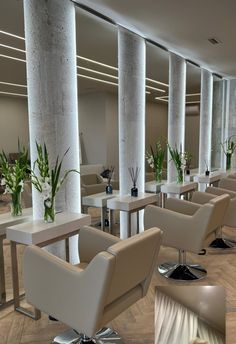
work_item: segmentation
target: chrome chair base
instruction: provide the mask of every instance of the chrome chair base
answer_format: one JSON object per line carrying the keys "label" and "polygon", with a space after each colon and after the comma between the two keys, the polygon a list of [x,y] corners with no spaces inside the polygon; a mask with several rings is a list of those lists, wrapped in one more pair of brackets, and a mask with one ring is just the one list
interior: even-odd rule
{"label": "chrome chair base", "polygon": [[84,338],[83,334],[80,334],[73,330],[72,329],[65,332],[55,337],[53,341],[54,344],[93,344],[91,343],[98,344],[123,344],[122,338],[121,338],[117,332],[110,328],[104,328],[102,329],[96,333],[95,337],[90,339],[88,338]]}
{"label": "chrome chair base", "polygon": [[169,279],[172,279],[178,281],[188,281],[199,280],[203,278],[207,275],[207,271],[201,266],[196,264],[181,264],[172,262],[168,262],[160,265],[158,268],[159,273],[163,276]]}
{"label": "chrome chair base", "polygon": [[225,249],[231,249],[236,248],[236,241],[233,240],[228,238],[216,238],[210,245],[210,247],[214,248]]}

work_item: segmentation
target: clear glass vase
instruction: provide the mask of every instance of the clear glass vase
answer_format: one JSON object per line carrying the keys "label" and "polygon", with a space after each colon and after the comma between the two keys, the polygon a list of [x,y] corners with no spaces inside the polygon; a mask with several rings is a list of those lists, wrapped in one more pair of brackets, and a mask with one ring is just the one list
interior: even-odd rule
{"label": "clear glass vase", "polygon": [[162,180],[162,168],[160,169],[156,169],[155,172],[155,178],[157,182],[161,182]]}
{"label": "clear glass vase", "polygon": [[54,199],[48,199],[44,201],[44,221],[48,223],[51,223],[55,221],[55,210]]}
{"label": "clear glass vase", "polygon": [[184,176],[183,171],[182,169],[177,169],[177,183],[183,183]]}
{"label": "clear glass vase", "polygon": [[12,199],[11,206],[11,215],[14,216],[18,216],[22,215],[22,211],[21,198],[21,192],[16,192],[11,194]]}

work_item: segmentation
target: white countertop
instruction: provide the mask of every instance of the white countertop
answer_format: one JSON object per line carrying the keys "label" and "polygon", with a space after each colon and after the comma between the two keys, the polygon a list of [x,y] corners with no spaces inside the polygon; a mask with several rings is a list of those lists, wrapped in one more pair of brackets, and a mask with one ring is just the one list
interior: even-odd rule
{"label": "white countertop", "polygon": [[119,195],[119,191],[114,189],[112,194],[106,194],[106,192],[99,193],[82,197],[82,204],[83,206],[100,207],[106,207],[107,203],[107,200],[115,197]]}
{"label": "white countertop", "polygon": [[10,226],[26,222],[32,220],[32,208],[26,208],[28,209],[23,209],[22,214],[23,215],[17,216],[12,216],[10,212],[1,214],[0,217],[0,235],[5,235],[6,233],[6,228]]}
{"label": "white countertop", "polygon": [[207,183],[205,184],[212,183],[218,181],[222,178],[222,173],[218,171],[214,172],[211,172],[208,177],[205,174],[197,175],[194,177],[194,181],[198,182],[199,183]]}
{"label": "white countertop", "polygon": [[161,192],[164,193],[171,193],[180,195],[181,194],[197,189],[198,185],[196,182],[185,182],[181,183],[173,182],[171,183],[167,183],[161,186]]}
{"label": "white countertop", "polygon": [[42,220],[36,220],[28,222],[15,225],[7,228],[6,234],[8,240],[14,241],[22,244],[29,245],[33,244],[36,245],[56,238],[73,232],[77,230],[86,225],[91,225],[91,216],[86,214],[72,213],[67,212],[57,213],[55,217],[55,222],[51,223],[47,223]]}
{"label": "white countertop", "polygon": [[148,192],[155,193],[159,193],[161,190],[161,185],[165,184],[166,183],[168,182],[165,180],[160,181],[160,182],[154,180],[152,181],[146,182],[145,185],[145,191]]}
{"label": "white countertop", "polygon": [[110,199],[107,202],[107,207],[114,210],[130,211],[144,207],[149,204],[157,202],[157,196],[156,194],[144,193],[140,193],[137,197],[133,197],[130,195],[117,196],[117,197]]}

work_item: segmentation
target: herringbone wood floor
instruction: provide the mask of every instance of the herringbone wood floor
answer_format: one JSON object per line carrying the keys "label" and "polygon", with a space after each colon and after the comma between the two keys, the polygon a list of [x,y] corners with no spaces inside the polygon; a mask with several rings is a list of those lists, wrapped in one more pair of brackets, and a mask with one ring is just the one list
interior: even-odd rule
{"label": "herringbone wood floor", "polygon": [[[226,328],[227,332],[226,339],[226,344],[236,344],[236,252],[216,252],[212,249],[208,251],[206,256],[201,256],[190,254],[188,256],[189,260],[197,263],[201,263],[208,271],[208,275],[206,279],[194,283],[194,285],[220,285],[225,287],[227,296],[227,301]],[[119,331],[124,340],[125,344],[154,344],[154,294],[155,286],[162,285],[175,284],[162,277],[155,271],[150,289],[148,295],[114,320],[112,324],[115,329]],[[0,344],[27,344],[25,343],[46,344],[51,343],[52,338],[59,333],[65,330],[66,326],[58,322],[52,322],[48,318],[44,313],[39,321],[35,321],[13,311],[13,307],[0,311]],[[7,290],[10,297],[11,289],[11,278],[9,244],[6,241],[5,247]],[[176,251],[170,248],[161,248],[158,263],[175,259],[177,258]],[[21,259],[24,248],[21,246],[18,252]],[[226,229],[227,234],[236,235],[233,230]],[[172,343],[176,344],[182,343]]]}

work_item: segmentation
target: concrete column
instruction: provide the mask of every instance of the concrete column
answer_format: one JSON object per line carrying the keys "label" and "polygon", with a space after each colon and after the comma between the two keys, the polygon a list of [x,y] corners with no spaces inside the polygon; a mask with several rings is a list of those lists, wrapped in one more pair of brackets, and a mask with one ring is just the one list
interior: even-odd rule
{"label": "concrete column", "polygon": [[213,80],[212,73],[202,68],[201,73],[201,93],[200,116],[200,126],[199,149],[199,174],[205,173],[206,169],[206,163],[211,170],[211,149],[212,127],[212,112],[213,90]]}
{"label": "concrete column", "polygon": [[213,99],[212,122],[212,149],[211,164],[212,168],[221,168],[221,161],[222,149],[220,143],[224,141],[224,120],[223,103],[224,105],[223,96],[224,82],[223,80],[215,79],[217,80],[213,80]]}
{"label": "concrete column", "polygon": [[[236,79],[232,79],[230,80],[224,81],[226,84],[226,117],[225,124],[226,122],[225,131],[225,135],[224,140],[228,139],[231,135],[236,135],[236,83]],[[234,153],[232,157],[232,163],[231,167],[236,169],[236,154]],[[224,167],[226,167],[226,158],[224,154]],[[236,136],[233,141],[236,142]]]}
{"label": "concrete column", "polygon": [[[46,143],[53,166],[58,154],[61,158],[65,151],[70,148],[63,162],[62,173],[69,169],[79,169],[79,145],[78,122],[76,51],[76,42],[75,13],[74,4],[69,0],[24,0],[24,12],[26,47],[27,69],[28,99],[31,160],[32,164],[36,159],[37,155],[35,141]],[[67,181],[58,194],[56,200],[56,209],[80,212],[80,176],[74,173],[69,176]],[[43,214],[43,201],[40,193],[33,189],[33,215],[35,219],[42,218]],[[73,261],[77,259],[78,251],[76,239],[71,239],[71,246]],[[53,245],[52,252],[58,255],[63,255],[64,244],[60,245]]]}
{"label": "concrete column", "polygon": [[[119,163],[120,185],[120,191],[121,195],[129,193],[132,187],[132,183],[128,169],[130,167],[137,167],[141,168],[137,184],[139,193],[144,192],[145,156],[145,81],[146,57],[145,40],[141,37],[119,26],[118,33],[118,56],[119,78]],[[127,237],[126,214],[121,214],[120,228],[121,234],[121,238]],[[135,231],[135,221],[133,221],[132,227]],[[142,224],[142,219],[139,223]]]}
{"label": "concrete column", "polygon": [[[181,57],[171,52],[170,51],[169,60],[169,95],[168,118],[168,141],[171,147],[175,147],[183,152],[184,152],[185,140],[185,107],[186,85],[186,61]],[[167,166],[168,178],[168,182],[176,181],[177,177],[177,173],[173,161],[170,161],[171,157],[168,151],[168,162]]]}

